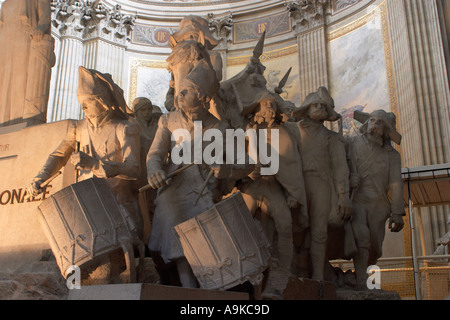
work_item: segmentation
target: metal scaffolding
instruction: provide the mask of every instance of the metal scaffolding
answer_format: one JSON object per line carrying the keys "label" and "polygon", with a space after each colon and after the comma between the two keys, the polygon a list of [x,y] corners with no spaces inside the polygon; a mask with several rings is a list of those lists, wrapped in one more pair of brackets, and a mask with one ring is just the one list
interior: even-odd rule
{"label": "metal scaffolding", "polygon": [[[415,225],[413,217],[413,208],[430,207],[435,206],[450,205],[450,163],[444,164],[420,167],[412,168],[406,168],[402,169],[402,176],[404,184],[404,203],[408,207],[411,230],[411,243],[415,285],[416,299],[421,301],[422,297],[420,283],[420,271],[416,244]],[[422,227],[420,232],[423,232]]]}

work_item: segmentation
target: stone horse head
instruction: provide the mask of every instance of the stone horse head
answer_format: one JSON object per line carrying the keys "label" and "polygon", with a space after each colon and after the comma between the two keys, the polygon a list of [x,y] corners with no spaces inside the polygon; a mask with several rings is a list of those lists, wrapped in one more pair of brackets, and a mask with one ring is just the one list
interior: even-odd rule
{"label": "stone horse head", "polygon": [[221,72],[217,75],[220,82],[223,63],[216,61],[219,59],[215,56],[210,56],[209,50],[211,50],[219,44],[218,40],[214,38],[209,29],[209,22],[203,18],[196,16],[187,16],[181,22],[178,31],[169,37],[169,44],[172,50],[172,54],[167,59],[168,65],[168,69],[172,74],[172,80],[170,85],[174,90],[174,96],[176,97],[178,93],[178,85],[179,81],[187,76],[201,60],[209,61],[216,71]]}

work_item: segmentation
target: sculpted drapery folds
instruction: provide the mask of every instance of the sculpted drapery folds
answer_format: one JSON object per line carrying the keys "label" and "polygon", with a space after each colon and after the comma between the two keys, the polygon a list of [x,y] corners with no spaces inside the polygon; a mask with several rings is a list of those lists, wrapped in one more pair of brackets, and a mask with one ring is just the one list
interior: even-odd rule
{"label": "sculpted drapery folds", "polygon": [[[400,154],[391,146],[391,140],[397,144],[401,144],[401,136],[396,130],[396,119],[394,114],[379,109],[369,114],[355,110],[354,118],[364,124],[360,129],[361,135],[346,138],[346,145],[351,171],[350,181],[353,195],[353,218],[351,223],[357,247],[357,254],[353,257],[358,289],[365,289],[367,277],[366,270],[369,265],[375,264],[382,254],[382,246],[385,235],[385,224],[389,218],[389,227],[392,232],[400,232],[404,226],[403,217],[404,213],[403,192],[403,183],[401,175],[401,161]],[[390,192],[390,199],[387,197]]]}
{"label": "sculpted drapery folds", "polygon": [[51,19],[50,0],[7,0],[2,5],[0,16],[0,73],[0,126],[14,124],[27,121],[29,125],[45,123],[49,93],[51,70],[56,61],[54,50],[54,40],[51,36]]}
{"label": "sculpted drapery folds", "polygon": [[[221,179],[239,179],[248,174],[249,170],[239,170],[239,166],[219,165],[196,164],[179,173],[168,180],[170,174],[183,167],[183,164],[177,164],[172,161],[173,154],[171,154],[177,144],[185,142],[172,140],[174,131],[184,129],[194,138],[194,121],[200,121],[204,132],[210,129],[218,129],[225,137],[225,131],[228,127],[228,123],[220,121],[208,111],[210,99],[218,92],[219,84],[215,72],[208,61],[202,60],[194,68],[179,84],[179,93],[175,100],[177,110],[161,116],[155,138],[147,157],[148,182],[155,189],[159,188],[157,197],[155,201],[156,207],[148,248],[153,252],[159,253],[166,264],[175,261],[181,284],[186,287],[194,287],[198,285],[181,247],[173,231],[173,227],[204,212],[214,206],[214,203],[221,200],[222,195],[218,187]],[[201,147],[203,151],[210,144],[203,140]],[[202,191],[205,182],[207,187]],[[214,176],[209,175],[213,172]]]}
{"label": "sculpted drapery folds", "polygon": [[[293,117],[301,120],[297,123],[299,135],[308,210],[310,222],[310,227],[301,248],[297,248],[300,257],[306,257],[306,260],[300,259],[298,267],[307,269],[305,262],[310,257],[312,265],[312,278],[318,280],[324,280],[324,270],[328,225],[339,213],[340,219],[348,218],[351,213],[351,206],[349,198],[349,171],[347,163],[344,143],[341,137],[336,133],[331,131],[324,126],[324,121],[337,121],[341,116],[334,111],[334,102],[326,88],[320,87],[318,91],[308,95],[300,108],[293,112]],[[309,251],[309,256],[304,253]]]}
{"label": "sculpted drapery folds", "polygon": [[[267,92],[256,97],[255,102],[245,108],[242,113],[244,117],[251,117],[246,129],[258,130],[260,140],[263,130],[267,130],[267,143],[274,146],[276,143],[279,160],[279,169],[274,175],[264,176],[259,173],[261,164],[257,164],[257,169],[250,174],[248,178],[243,179],[239,187],[247,206],[256,219],[260,220],[265,227],[266,236],[272,244],[272,257],[273,261],[262,296],[271,299],[282,299],[284,287],[291,273],[291,266],[293,261],[294,247],[294,230],[304,229],[308,226],[307,207],[299,143],[295,133],[295,128],[287,122],[289,118],[282,110],[277,96]],[[278,139],[274,138],[275,132]]]}

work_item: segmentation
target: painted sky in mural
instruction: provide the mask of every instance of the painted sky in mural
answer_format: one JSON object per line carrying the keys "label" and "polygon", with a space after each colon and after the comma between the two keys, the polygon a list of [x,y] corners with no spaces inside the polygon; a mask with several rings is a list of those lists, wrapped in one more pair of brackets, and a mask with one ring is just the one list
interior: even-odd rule
{"label": "painted sky in mural", "polygon": [[164,103],[166,99],[166,95],[169,88],[170,77],[170,73],[166,69],[160,68],[149,68],[141,67],[138,71],[137,79],[139,79],[136,93],[136,97],[145,97],[151,100],[153,104],[159,106],[163,112],[167,112],[164,107]]}
{"label": "painted sky in mural", "polygon": [[[381,17],[377,16],[373,21],[369,21],[366,25],[330,42],[330,50],[333,54],[330,58],[330,65],[331,83],[330,88],[335,101],[337,111],[342,114],[345,121],[351,115],[355,109],[362,110],[369,112],[379,109],[391,111],[389,99],[387,75],[386,71],[385,54],[381,26]],[[346,123],[346,129],[352,129]]]}

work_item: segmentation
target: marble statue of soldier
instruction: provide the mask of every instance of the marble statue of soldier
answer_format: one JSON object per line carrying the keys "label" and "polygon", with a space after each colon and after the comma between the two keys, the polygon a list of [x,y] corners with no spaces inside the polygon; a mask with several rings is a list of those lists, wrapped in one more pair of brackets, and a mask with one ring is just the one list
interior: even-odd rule
{"label": "marble statue of soldier", "polygon": [[147,98],[143,97],[139,97],[134,100],[132,105],[132,109],[135,115],[136,119],[139,124],[141,128],[141,134],[143,145],[146,155],[155,136],[159,119],[162,114],[161,109],[157,106],[152,104],[151,100]]}
{"label": "marble statue of soldier", "polygon": [[141,129],[140,146],[141,144],[141,179],[138,181],[139,187],[145,186],[147,183],[147,176],[145,168],[146,158],[148,152],[155,137],[156,132],[158,127],[158,123],[159,119],[162,114],[161,110],[157,105],[153,105],[150,99],[143,97],[134,99],[132,106],[132,109],[135,115],[137,121]]}
{"label": "marble statue of soldier", "polygon": [[0,15],[0,126],[26,122],[30,125],[46,123],[46,116],[50,85],[51,69],[57,60],[54,51],[54,40],[51,35],[51,9],[49,0],[7,0],[3,2]]}
{"label": "marble statue of soldier", "polygon": [[329,220],[338,215],[342,220],[351,216],[351,203],[349,197],[349,171],[346,156],[344,141],[338,134],[324,127],[324,121],[336,121],[341,117],[334,109],[334,101],[325,87],[320,87],[317,92],[309,94],[299,109],[295,110],[292,115],[296,119],[301,119],[297,123],[299,135],[303,174],[304,178],[310,227],[307,232],[297,259],[301,260],[298,272],[303,272],[308,269],[305,264],[308,258],[308,248],[312,269],[311,279],[323,281],[326,253],[327,232]]}
{"label": "marble statue of soldier", "polygon": [[[239,187],[245,202],[251,213],[260,220],[267,237],[272,244],[272,265],[268,274],[262,296],[266,299],[282,299],[284,290],[291,273],[291,267],[294,253],[293,244],[293,225],[305,228],[308,222],[306,207],[306,197],[302,171],[298,170],[302,165],[298,141],[287,124],[288,116],[282,112],[276,96],[266,92],[256,99],[256,103],[245,108],[242,115],[250,119],[246,130],[254,129],[259,136],[257,140],[264,139],[259,130],[266,130],[268,145],[278,144],[275,148],[279,154],[279,167],[275,175],[261,175],[259,165],[255,171],[250,174],[248,178],[243,179]],[[278,140],[273,140],[275,130],[278,136]]]}
{"label": "marble statue of soldier", "polygon": [[[276,130],[279,138],[278,142],[279,163],[279,169],[276,174],[268,176],[261,176],[257,170],[241,185],[240,189],[251,212],[255,211],[257,206],[266,215],[270,216],[274,223],[277,235],[277,257],[281,266],[290,270],[293,256],[292,221],[291,208],[299,208],[301,215],[306,216],[306,199],[304,188],[302,171],[296,169],[301,168],[302,164],[297,141],[291,134],[290,130],[283,124],[289,117],[280,111],[277,98],[268,92],[259,98],[256,103],[244,110],[243,116],[253,116],[246,128],[257,130],[266,129],[268,133],[268,144],[272,143],[271,131]],[[296,217],[304,222],[307,218]]]}
{"label": "marble statue of soldier", "polygon": [[139,179],[135,182],[135,192],[139,194],[139,203],[141,212],[143,216],[143,230],[144,228],[143,240],[147,243],[151,228],[151,223],[154,213],[154,201],[156,197],[156,191],[150,188],[139,193],[139,189],[147,185],[146,157],[149,150],[154,139],[158,125],[159,118],[162,114],[160,107],[153,105],[150,99],[143,97],[138,97],[133,102],[132,107],[136,120],[141,128],[140,141],[141,174]]}
{"label": "marble statue of soldier", "polygon": [[132,192],[131,183],[139,178],[140,172],[140,148],[139,144],[140,128],[137,122],[128,116],[128,108],[124,99],[122,89],[116,85],[109,74],[105,74],[79,66],[79,81],[77,93],[77,97],[86,116],[83,120],[72,121],[65,138],[54,152],[50,154],[45,164],[33,181],[31,187],[35,194],[42,192],[41,184],[54,175],[70,160],[79,171],[79,181],[94,177],[106,179],[117,199],[119,204],[126,208],[133,219],[140,235],[142,231],[142,218],[139,211],[137,200],[137,194]]}
{"label": "marble statue of soldier", "polygon": [[[400,154],[392,147],[391,140],[400,146],[401,136],[396,129],[396,118],[394,114],[380,110],[369,113],[355,111],[354,118],[364,124],[360,129],[361,135],[346,137],[346,143],[351,172],[350,185],[352,189],[353,211],[351,224],[357,247],[357,252],[353,259],[354,263],[358,289],[366,289],[367,273],[367,266],[375,264],[382,254],[382,245],[384,240],[386,222],[389,218],[389,227],[392,232],[400,232],[404,226],[403,215],[404,217],[403,186],[401,171],[401,161]],[[387,197],[389,192],[391,200]]]}
{"label": "marble statue of soldier", "polygon": [[[148,246],[151,252],[158,252],[165,264],[175,263],[182,287],[198,287],[198,283],[175,235],[173,227],[213,207],[215,202],[221,200],[221,195],[217,196],[217,190],[218,180],[233,177],[239,179],[241,175],[246,176],[250,171],[240,172],[238,167],[231,165],[208,165],[204,163],[193,165],[169,179],[166,178],[180,168],[187,167],[188,163],[177,164],[173,161],[175,148],[184,142],[172,139],[174,132],[179,129],[183,129],[190,133],[190,138],[194,139],[194,121],[201,122],[203,131],[210,129],[220,130],[224,135],[228,124],[219,120],[208,111],[210,98],[215,95],[219,87],[219,83],[214,70],[209,63],[203,60],[184,78],[180,82],[178,95],[175,100],[177,109],[161,116],[154,141],[147,156],[148,183],[154,189],[159,189],[155,203],[156,207]],[[208,146],[208,142],[202,141],[202,151]],[[208,183],[206,188],[202,193],[202,186]],[[182,137],[185,142],[189,141],[189,137]],[[211,177],[211,172],[215,174]],[[212,179],[207,179],[208,175]]]}

